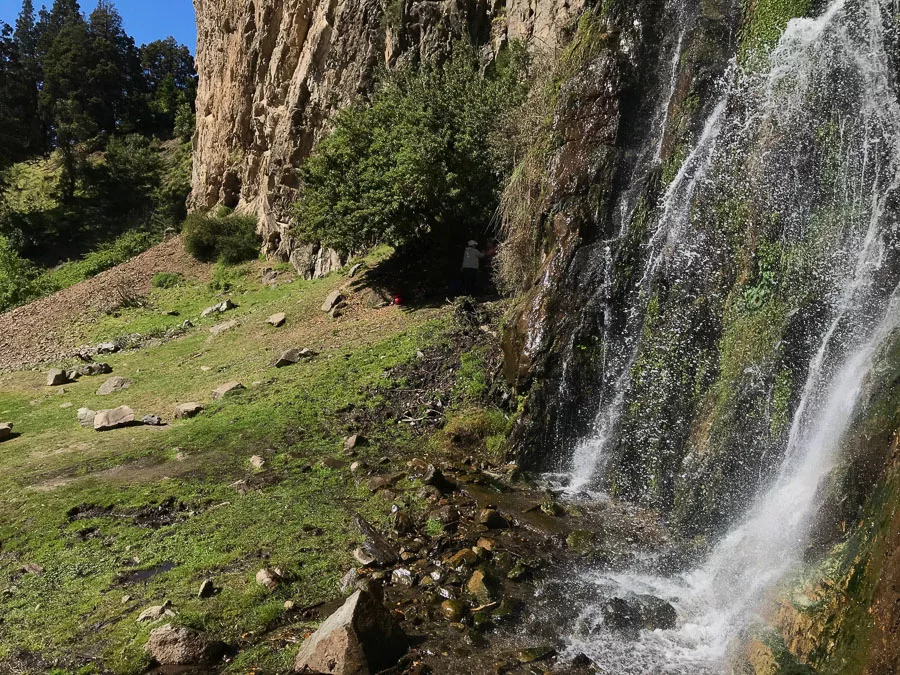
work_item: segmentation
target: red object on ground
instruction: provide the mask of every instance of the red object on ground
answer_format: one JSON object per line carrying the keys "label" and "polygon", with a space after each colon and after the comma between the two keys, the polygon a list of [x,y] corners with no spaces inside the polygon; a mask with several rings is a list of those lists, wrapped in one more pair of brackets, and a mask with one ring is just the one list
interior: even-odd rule
{"label": "red object on ground", "polygon": [[394,296],[393,303],[395,305],[403,305],[402,300],[400,296],[395,294]]}

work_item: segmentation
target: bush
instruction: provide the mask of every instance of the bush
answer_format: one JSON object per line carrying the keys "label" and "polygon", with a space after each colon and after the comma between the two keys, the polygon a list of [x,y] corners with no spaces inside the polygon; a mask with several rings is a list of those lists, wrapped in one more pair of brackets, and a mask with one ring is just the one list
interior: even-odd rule
{"label": "bush", "polygon": [[40,277],[35,267],[28,260],[21,258],[4,237],[0,236],[0,312],[8,310],[36,299],[44,295],[52,289],[47,282]]}
{"label": "bush", "polygon": [[168,289],[176,287],[180,285],[184,282],[184,277],[179,273],[163,272],[159,272],[152,277],[151,282],[151,287],[158,288]]}
{"label": "bush", "polygon": [[256,230],[257,222],[254,217],[242,215],[192,214],[185,221],[183,227],[184,240],[187,251],[196,259],[205,262],[218,262],[228,265],[232,265],[254,259],[258,256],[261,245],[261,239]]}
{"label": "bush", "polygon": [[486,74],[473,47],[459,44],[444,65],[402,68],[383,78],[370,101],[355,104],[338,113],[332,133],[322,141],[301,169],[301,198],[295,208],[295,233],[303,242],[320,243],[346,253],[360,251],[379,243],[398,246],[427,243],[430,248],[454,245],[484,231],[496,209],[508,162],[500,158],[492,141],[500,121],[525,93],[522,75],[528,60],[523,49],[511,48],[511,58],[504,58],[494,70]]}

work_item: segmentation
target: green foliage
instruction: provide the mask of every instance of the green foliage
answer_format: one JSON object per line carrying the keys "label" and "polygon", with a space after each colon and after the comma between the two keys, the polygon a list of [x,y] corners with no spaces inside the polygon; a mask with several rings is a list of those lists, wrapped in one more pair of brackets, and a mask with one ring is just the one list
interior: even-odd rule
{"label": "green foliage", "polygon": [[473,47],[458,43],[451,58],[441,65],[426,64],[417,69],[406,67],[384,75],[371,100],[354,103],[338,114],[333,129],[301,169],[302,197],[296,208],[295,234],[303,241],[318,242],[345,252],[362,250],[382,242],[397,246],[427,242],[432,246],[455,244],[484,230],[496,209],[504,176],[490,141],[500,118],[523,96],[522,74],[526,65],[524,56],[487,74],[483,71]]}
{"label": "green foliage", "polygon": [[192,256],[201,261],[210,262],[216,261],[232,266],[258,257],[261,239],[257,232],[257,221],[253,216],[240,215],[192,214],[185,220],[183,228],[185,247]]}
{"label": "green foliage", "polygon": [[151,286],[154,288],[158,288],[169,289],[174,288],[184,283],[184,278],[182,274],[169,272],[159,272],[152,277],[151,282]]}
{"label": "green foliage", "polygon": [[739,62],[750,69],[758,69],[765,64],[768,53],[775,46],[786,27],[789,20],[793,18],[807,15],[812,8],[812,0],[745,0],[744,7],[745,16],[742,26],[741,42],[739,50]]}
{"label": "green foliage", "polygon": [[48,287],[47,283],[41,279],[37,270],[31,262],[22,258],[11,248],[8,242],[4,237],[0,236],[0,312],[28,302],[44,294]]}

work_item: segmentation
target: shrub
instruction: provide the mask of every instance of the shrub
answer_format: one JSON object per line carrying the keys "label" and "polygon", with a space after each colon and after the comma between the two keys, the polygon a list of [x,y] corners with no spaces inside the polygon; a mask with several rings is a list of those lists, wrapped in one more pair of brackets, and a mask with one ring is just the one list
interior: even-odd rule
{"label": "shrub", "polygon": [[0,312],[5,311],[40,297],[51,290],[48,283],[41,278],[31,262],[19,256],[4,237],[0,236]]}
{"label": "shrub", "polygon": [[179,273],[163,272],[159,272],[152,277],[151,282],[151,287],[158,288],[168,289],[176,287],[180,285],[184,282],[184,277]]}
{"label": "shrub", "polygon": [[183,227],[185,248],[197,260],[208,262],[218,262],[228,265],[233,265],[253,259],[258,256],[261,245],[261,239],[256,230],[257,222],[254,217],[243,215],[191,214],[185,221]]}
{"label": "shrub", "polygon": [[51,286],[57,288],[66,288],[123,263],[151,247],[156,241],[154,236],[147,232],[139,231],[129,231],[122,235],[112,242],[86,255],[80,260],[65,263],[54,270],[46,273],[44,277]]}
{"label": "shrub", "polygon": [[400,246],[425,243],[432,248],[465,240],[483,231],[494,215],[507,166],[491,142],[501,120],[524,94],[523,73],[528,62],[523,49],[511,49],[515,58],[502,59],[494,70],[485,72],[473,47],[459,44],[445,64],[401,68],[384,77],[370,100],[347,107],[337,115],[331,134],[321,142],[301,169],[302,196],[295,209],[295,234],[303,241],[323,244],[343,252],[359,251],[379,243]]}

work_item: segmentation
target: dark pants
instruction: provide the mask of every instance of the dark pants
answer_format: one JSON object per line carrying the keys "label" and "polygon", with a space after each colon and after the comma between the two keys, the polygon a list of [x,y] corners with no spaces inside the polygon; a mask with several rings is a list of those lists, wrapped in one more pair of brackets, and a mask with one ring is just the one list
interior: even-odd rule
{"label": "dark pants", "polygon": [[463,291],[464,295],[472,296],[476,295],[478,283],[478,274],[479,270],[471,268],[462,268]]}

